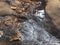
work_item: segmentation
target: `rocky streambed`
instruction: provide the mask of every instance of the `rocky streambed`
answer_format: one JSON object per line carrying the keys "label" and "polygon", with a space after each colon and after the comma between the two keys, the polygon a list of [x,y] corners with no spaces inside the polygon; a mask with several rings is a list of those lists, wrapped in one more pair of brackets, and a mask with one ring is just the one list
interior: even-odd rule
{"label": "rocky streambed", "polygon": [[[0,4],[0,7],[3,7],[3,8],[1,8],[3,12],[4,12],[6,13],[1,13],[1,9],[0,11],[1,15],[0,16],[0,45],[60,45],[60,40],[56,37],[54,36],[56,35],[52,35],[56,33],[52,33],[57,31],[54,31],[50,30],[53,29],[53,30],[56,28],[52,28],[53,26],[52,22],[49,21],[51,21],[48,15],[46,18],[46,14],[44,8],[44,3],[40,2],[42,1],[38,2],[39,1],[35,2],[35,1],[30,2],[30,0],[24,2],[24,0],[20,2],[16,0],[15,1],[11,0],[0,0],[4,2],[6,1],[11,3],[9,3],[11,7],[11,9],[7,4],[4,9],[4,7],[3,5],[7,3],[2,3],[2,6]],[[9,13],[8,11],[4,10],[7,8],[6,7],[8,7]],[[11,12],[12,10],[12,13],[9,12]],[[21,3],[23,4],[20,4]],[[15,4],[17,5],[14,5]]]}

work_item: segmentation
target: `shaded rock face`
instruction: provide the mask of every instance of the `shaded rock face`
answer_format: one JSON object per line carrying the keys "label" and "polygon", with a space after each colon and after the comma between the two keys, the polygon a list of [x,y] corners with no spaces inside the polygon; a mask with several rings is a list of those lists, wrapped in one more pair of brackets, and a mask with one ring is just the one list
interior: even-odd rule
{"label": "shaded rock face", "polygon": [[53,1],[49,0],[48,0],[46,4],[46,9],[45,7],[46,13],[48,15],[45,15],[51,19],[48,21],[51,21],[52,26],[51,24],[51,28],[50,31],[51,29],[50,33],[51,33],[55,36],[59,38],[60,38],[60,1],[58,0],[51,0]]}

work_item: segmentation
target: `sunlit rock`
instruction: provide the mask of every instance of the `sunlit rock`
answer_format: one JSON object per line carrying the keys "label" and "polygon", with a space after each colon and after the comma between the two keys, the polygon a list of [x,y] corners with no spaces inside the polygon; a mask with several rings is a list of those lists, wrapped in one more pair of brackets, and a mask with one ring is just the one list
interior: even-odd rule
{"label": "sunlit rock", "polygon": [[0,15],[5,15],[3,14],[7,15],[16,14],[6,2],[0,2]]}
{"label": "sunlit rock", "polygon": [[60,1],[58,0],[54,0],[50,1],[52,0],[48,0],[47,4],[45,10],[46,8],[46,12],[48,16],[52,19],[52,21],[56,28],[60,29]]}
{"label": "sunlit rock", "polygon": [[3,31],[0,31],[0,37],[4,36],[3,35]]}

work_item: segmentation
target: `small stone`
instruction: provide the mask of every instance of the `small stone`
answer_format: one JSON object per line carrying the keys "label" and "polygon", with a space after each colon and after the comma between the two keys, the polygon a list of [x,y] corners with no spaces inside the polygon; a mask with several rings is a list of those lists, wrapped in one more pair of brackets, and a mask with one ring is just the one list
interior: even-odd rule
{"label": "small stone", "polygon": [[9,40],[11,41],[17,41],[22,39],[20,38],[14,37]]}
{"label": "small stone", "polygon": [[17,7],[12,6],[12,7],[10,8],[15,10]]}
{"label": "small stone", "polygon": [[3,31],[0,31],[0,38],[3,34]]}

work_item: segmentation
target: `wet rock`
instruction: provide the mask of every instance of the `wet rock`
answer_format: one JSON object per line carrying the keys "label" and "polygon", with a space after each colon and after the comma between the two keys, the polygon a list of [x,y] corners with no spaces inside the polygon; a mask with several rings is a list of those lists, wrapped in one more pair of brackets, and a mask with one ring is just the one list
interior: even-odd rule
{"label": "wet rock", "polygon": [[[56,27],[57,28],[59,29],[60,25],[59,24],[60,20],[59,22],[60,17],[59,19],[60,15],[59,17],[60,12],[59,14],[60,10],[59,11],[60,6],[59,3],[60,5],[59,1],[60,2],[59,0],[54,0],[52,1],[48,0],[46,7],[46,12],[50,18],[51,18],[53,23]],[[51,8],[50,9],[50,7],[51,7]]]}
{"label": "wet rock", "polygon": [[59,10],[60,6],[60,1],[58,0],[52,0],[54,1],[48,0],[46,6],[45,11],[46,9],[46,14],[48,15],[46,15],[48,19],[51,24],[50,27],[51,25],[50,32],[51,33],[55,36],[59,38],[60,38],[59,34],[60,36],[60,8]]}

